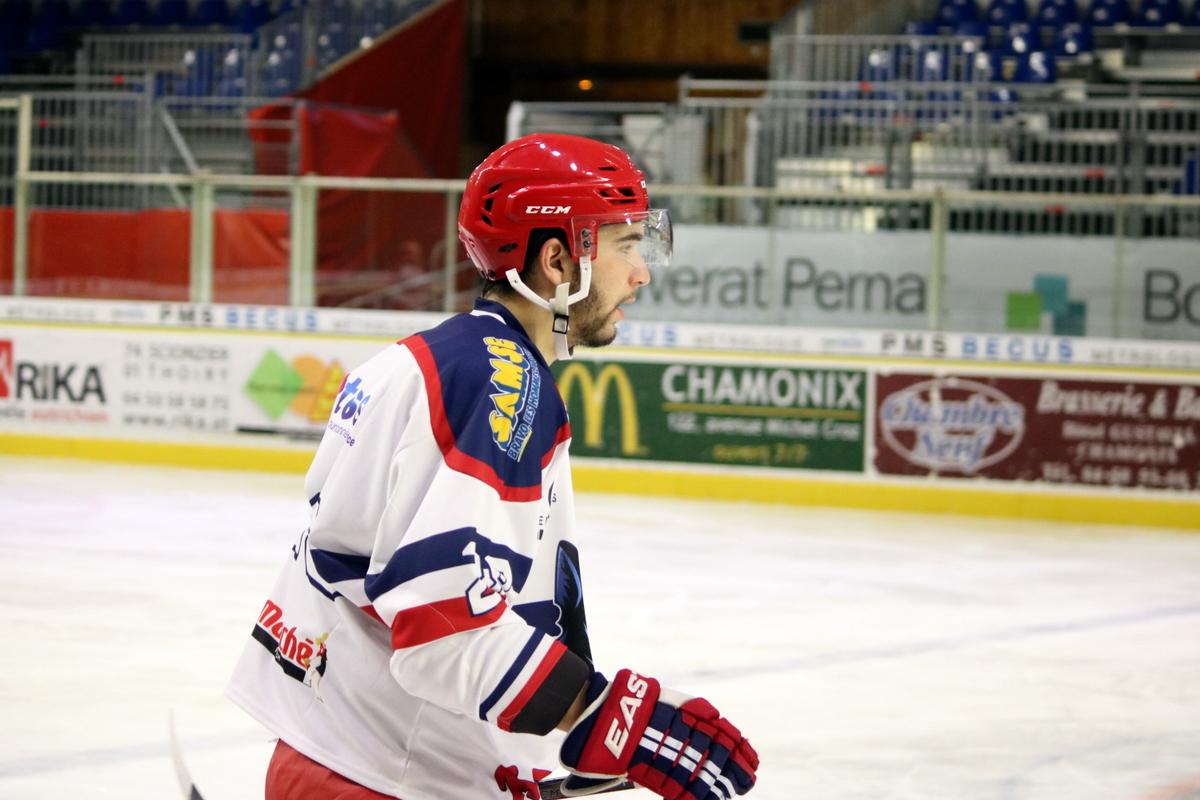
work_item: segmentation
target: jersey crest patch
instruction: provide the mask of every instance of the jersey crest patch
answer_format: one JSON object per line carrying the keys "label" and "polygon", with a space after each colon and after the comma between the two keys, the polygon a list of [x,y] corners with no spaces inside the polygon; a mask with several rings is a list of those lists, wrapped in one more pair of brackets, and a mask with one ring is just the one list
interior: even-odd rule
{"label": "jersey crest patch", "polygon": [[487,350],[492,371],[490,382],[495,391],[490,395],[492,409],[489,413],[489,425],[495,445],[513,461],[520,461],[533,430],[533,423],[536,416],[540,399],[541,375],[537,365],[525,349],[512,340],[498,337],[484,337],[482,341]]}

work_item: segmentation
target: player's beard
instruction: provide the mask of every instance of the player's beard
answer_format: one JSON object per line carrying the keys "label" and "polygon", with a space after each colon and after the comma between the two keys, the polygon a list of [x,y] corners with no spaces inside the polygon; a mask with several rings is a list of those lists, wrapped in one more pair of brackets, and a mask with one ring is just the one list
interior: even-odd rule
{"label": "player's beard", "polygon": [[[593,286],[586,297],[570,306],[570,326],[573,336],[572,346],[602,347],[612,343],[616,337],[616,325],[608,323],[616,306],[610,308]],[[578,273],[571,279],[570,288],[572,292],[578,291],[579,287]]]}

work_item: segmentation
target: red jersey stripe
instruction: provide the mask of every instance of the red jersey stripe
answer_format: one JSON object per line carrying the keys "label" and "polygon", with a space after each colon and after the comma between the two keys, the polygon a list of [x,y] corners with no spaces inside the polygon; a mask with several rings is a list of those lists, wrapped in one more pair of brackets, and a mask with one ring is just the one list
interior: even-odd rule
{"label": "red jersey stripe", "polygon": [[392,624],[392,647],[397,650],[428,643],[455,633],[484,627],[496,621],[503,613],[508,604],[503,599],[491,610],[479,615],[473,615],[466,597],[438,601],[397,612]]}
{"label": "red jersey stripe", "polygon": [[535,670],[529,680],[506,709],[502,711],[497,719],[497,726],[504,731],[510,731],[512,722],[521,712],[533,696],[540,689],[546,678],[557,664],[567,650],[561,642],[555,640],[551,642],[550,649]]}

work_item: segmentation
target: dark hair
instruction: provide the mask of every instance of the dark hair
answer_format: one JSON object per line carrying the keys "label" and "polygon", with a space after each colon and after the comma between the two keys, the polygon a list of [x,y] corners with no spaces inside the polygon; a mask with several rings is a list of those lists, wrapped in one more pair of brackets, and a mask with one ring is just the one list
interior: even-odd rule
{"label": "dark hair", "polygon": [[[526,272],[537,259],[545,243],[553,239],[560,241],[564,247],[568,247],[567,236],[561,228],[536,228],[531,231],[528,239],[522,271]],[[480,278],[480,296],[485,298],[489,296],[508,297],[515,294],[515,290],[505,277],[502,276],[495,280]]]}

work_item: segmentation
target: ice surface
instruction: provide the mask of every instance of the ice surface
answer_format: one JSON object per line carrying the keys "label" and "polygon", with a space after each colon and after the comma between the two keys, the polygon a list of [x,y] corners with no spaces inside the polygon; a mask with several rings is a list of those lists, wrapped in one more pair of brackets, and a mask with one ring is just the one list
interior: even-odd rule
{"label": "ice surface", "polygon": [[[587,495],[578,498],[582,560],[593,648],[601,670],[632,666],[689,693],[705,695],[750,735],[762,758],[758,800],[947,798],[1013,800],[1180,800],[1200,796],[1200,533]],[[0,457],[0,608],[4,634],[0,798],[173,798],[179,795],[167,748],[167,712],[173,707],[189,767],[207,800],[258,799],[271,746],[267,733],[221,696],[222,689],[282,559],[307,518],[300,478]],[[639,790],[613,797],[649,797]]]}

